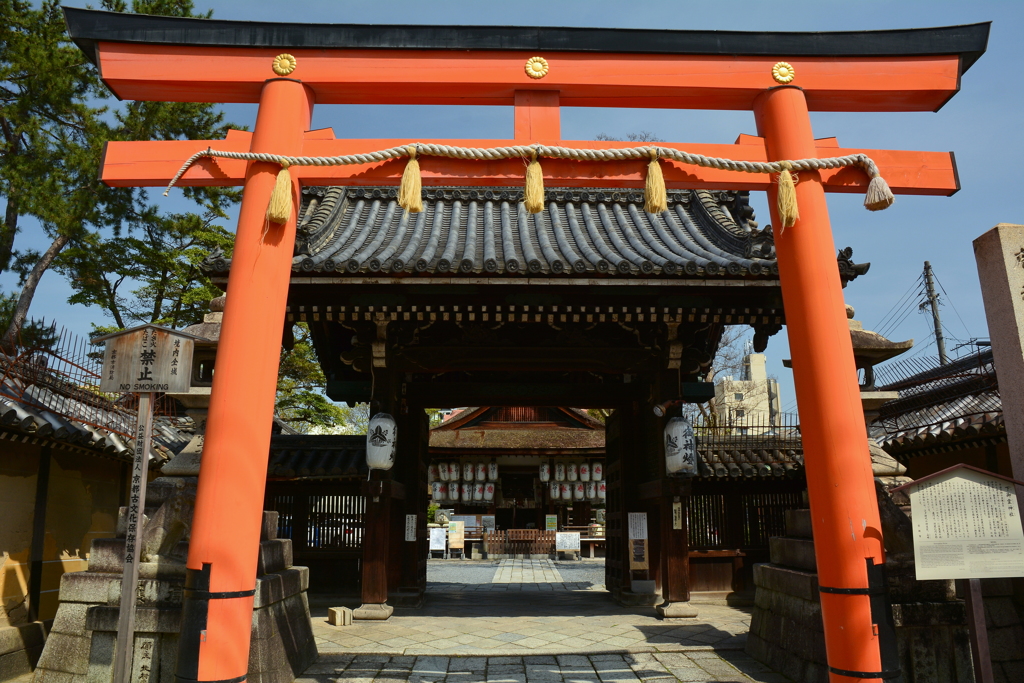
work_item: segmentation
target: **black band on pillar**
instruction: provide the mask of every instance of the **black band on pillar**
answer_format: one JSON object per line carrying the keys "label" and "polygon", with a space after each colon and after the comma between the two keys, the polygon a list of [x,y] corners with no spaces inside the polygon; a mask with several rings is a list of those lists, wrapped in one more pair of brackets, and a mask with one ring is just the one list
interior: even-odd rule
{"label": "black band on pillar", "polygon": [[877,678],[888,679],[897,677],[901,674],[900,670],[876,672],[866,672],[840,669],[835,667],[829,666],[829,670],[834,674],[850,677],[867,679],[872,678]]}
{"label": "black band on pillar", "polygon": [[200,597],[195,594],[209,594],[211,568],[211,564],[204,563],[201,570],[186,569],[185,589],[183,593],[182,615],[175,678],[182,683],[195,683],[198,679],[199,657],[200,644],[207,626],[209,599]]}

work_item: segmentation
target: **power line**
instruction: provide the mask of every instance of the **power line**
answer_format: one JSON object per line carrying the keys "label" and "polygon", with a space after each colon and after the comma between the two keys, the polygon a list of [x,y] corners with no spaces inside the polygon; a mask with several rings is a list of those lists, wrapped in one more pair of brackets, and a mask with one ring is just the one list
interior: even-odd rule
{"label": "power line", "polygon": [[[902,310],[901,317],[890,322],[888,326],[878,332],[883,336],[887,337],[892,334],[894,334],[911,313],[918,309],[918,304],[915,300],[910,300],[909,305]],[[923,292],[919,289],[917,293],[919,297],[923,295]]]}
{"label": "power line", "polygon": [[923,275],[919,275],[908,289],[885,315],[881,321],[874,325],[874,329],[879,330],[888,323],[893,316],[898,314],[907,301],[912,300],[907,298],[912,296],[915,291],[919,291],[919,285],[922,280]]}
{"label": "power line", "polygon": [[937,275],[934,275],[935,279],[950,305],[953,309],[955,314],[960,321],[964,328],[967,333],[968,337],[970,337],[971,333],[962,319],[958,312],[956,308]]}

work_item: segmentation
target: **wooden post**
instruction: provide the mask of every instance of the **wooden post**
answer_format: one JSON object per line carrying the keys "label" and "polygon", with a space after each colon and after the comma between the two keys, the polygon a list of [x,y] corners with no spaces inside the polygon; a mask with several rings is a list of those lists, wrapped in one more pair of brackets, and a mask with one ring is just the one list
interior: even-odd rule
{"label": "wooden post", "polygon": [[[366,498],[365,526],[362,553],[362,583],[361,590],[362,606],[353,611],[353,618],[359,620],[387,620],[391,615],[394,608],[387,604],[388,594],[387,570],[391,501],[391,481],[375,479],[363,483],[363,492]],[[404,436],[399,433],[399,440]]]}
{"label": "wooden post", "polygon": [[666,480],[666,494],[662,496],[661,511],[661,527],[663,554],[663,569],[662,592],[665,602],[657,608],[663,618],[697,617],[697,611],[690,603],[689,568],[689,549],[688,528],[686,510],[691,486],[689,481]]}
{"label": "wooden post", "polygon": [[[257,561],[280,351],[296,226],[295,211],[285,224],[269,224],[264,215],[279,169],[277,164],[253,162],[248,165],[228,285],[231,294],[225,306],[190,541],[177,676],[182,679],[204,681],[242,680],[247,674]],[[308,130],[313,104],[313,93],[298,80],[273,78],[264,84],[250,151],[301,155],[304,130]],[[298,203],[298,182],[293,180],[293,199]]]}
{"label": "wooden post", "polygon": [[988,637],[980,579],[962,579],[957,582],[964,597],[970,632],[971,649],[976,683],[993,683],[994,679]]}
{"label": "wooden post", "polygon": [[136,590],[138,583],[140,554],[138,541],[146,493],[153,420],[153,394],[149,392],[139,393],[139,401],[135,451],[126,519],[127,523],[125,551],[121,588],[118,630],[115,652],[113,683],[131,683],[135,620]]}
{"label": "wooden post", "polygon": [[[864,425],[850,336],[822,182],[817,171],[800,171],[796,188],[800,217],[794,226],[783,229],[777,207],[777,184],[768,190],[801,422],[828,663],[832,683],[877,680],[883,669],[870,603],[867,561],[884,564],[882,535],[869,456],[863,436]],[[794,87],[778,87],[763,93],[754,103],[759,134],[764,137],[769,161],[817,157],[804,91]]]}

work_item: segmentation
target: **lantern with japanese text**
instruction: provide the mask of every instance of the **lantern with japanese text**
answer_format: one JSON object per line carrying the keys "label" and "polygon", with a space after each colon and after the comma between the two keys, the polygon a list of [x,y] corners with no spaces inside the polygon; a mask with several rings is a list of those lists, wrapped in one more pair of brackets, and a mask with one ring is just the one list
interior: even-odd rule
{"label": "lantern with japanese text", "polygon": [[566,470],[566,476],[568,481],[575,482],[578,477],[578,468],[576,463],[568,463]]}
{"label": "lantern with japanese text", "polygon": [[602,463],[598,462],[594,462],[591,467],[591,479],[595,481],[599,481],[603,479],[603,467]]}
{"label": "lantern with japanese text", "polygon": [[585,482],[589,482],[591,477],[590,466],[588,462],[584,462],[579,465],[579,480]]}
{"label": "lantern with japanese text", "polygon": [[495,489],[495,485],[493,482],[489,482],[484,485],[484,489],[483,496],[485,501],[491,501],[494,499]]}
{"label": "lantern with japanese text", "polygon": [[586,498],[593,501],[597,496],[597,482],[586,482]]}
{"label": "lantern with japanese text", "polygon": [[667,423],[664,430],[665,446],[666,472],[671,475],[684,476],[695,476],[697,472],[696,459],[696,444],[692,427],[689,421],[683,417],[673,417]]}
{"label": "lantern with japanese text", "polygon": [[449,473],[450,481],[459,481],[461,478],[461,468],[460,463],[456,462],[450,462],[449,465]]}
{"label": "lantern with japanese text", "polygon": [[475,466],[475,480],[479,482],[486,481],[487,475],[487,465],[482,462],[478,462]]}
{"label": "lantern with japanese text", "polygon": [[554,501],[560,500],[560,485],[556,482],[552,481],[549,486],[549,498]]}
{"label": "lantern with japanese text", "polygon": [[496,460],[492,460],[491,462],[487,464],[487,480],[492,482],[497,481],[499,473],[499,469]]}
{"label": "lantern with japanese text", "polygon": [[474,466],[472,462],[466,462],[463,466],[463,480],[467,482],[472,482],[474,479]]}
{"label": "lantern with japanese text", "polygon": [[585,492],[585,484],[581,482],[577,482],[572,485],[573,487],[573,500],[580,501],[584,500]]}
{"label": "lantern with japanese text", "polygon": [[559,462],[555,464],[555,480],[560,482],[565,481],[566,477],[566,468],[564,463]]}
{"label": "lantern with japanese text", "polygon": [[607,493],[607,487],[606,482],[602,481],[597,484],[598,499],[602,500],[606,499]]}
{"label": "lantern with japanese text", "polygon": [[430,464],[428,467],[428,483],[432,483],[439,480],[439,467],[435,464]]}
{"label": "lantern with japanese text", "polygon": [[393,417],[386,413],[378,413],[370,418],[367,430],[366,449],[366,461],[369,469],[389,470],[394,465],[397,433],[397,426]]}
{"label": "lantern with japanese text", "polygon": [[468,502],[472,501],[473,495],[473,485],[468,483],[462,483],[462,502]]}
{"label": "lantern with japanese text", "polygon": [[539,472],[540,481],[546,482],[550,481],[551,477],[551,467],[550,463],[545,462],[540,465]]}
{"label": "lantern with japanese text", "polygon": [[443,501],[447,494],[447,485],[441,482],[433,482],[432,487],[432,499],[435,501]]}
{"label": "lantern with japanese text", "polygon": [[563,500],[568,501],[572,499],[572,486],[567,482],[563,482],[559,484],[560,486],[560,498]]}
{"label": "lantern with japanese text", "polygon": [[475,483],[473,486],[473,501],[482,501],[484,498],[484,491],[485,485],[482,483]]}
{"label": "lantern with japanese text", "polygon": [[440,480],[446,482],[450,480],[449,469],[447,462],[439,462],[436,466]]}
{"label": "lantern with japanese text", "polygon": [[458,483],[452,482],[448,484],[448,497],[450,501],[458,501],[460,496],[460,488]]}

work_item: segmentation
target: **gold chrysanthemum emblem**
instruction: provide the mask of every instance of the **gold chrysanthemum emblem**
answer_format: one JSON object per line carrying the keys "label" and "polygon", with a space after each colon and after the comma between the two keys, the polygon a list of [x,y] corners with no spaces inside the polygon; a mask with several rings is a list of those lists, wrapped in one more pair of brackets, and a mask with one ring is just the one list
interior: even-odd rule
{"label": "gold chrysanthemum emblem", "polygon": [[793,81],[795,77],[795,70],[792,65],[786,62],[778,62],[773,66],[772,75],[775,81],[781,84],[787,84]]}
{"label": "gold chrysanthemum emblem", "polygon": [[535,79],[540,79],[547,75],[549,71],[549,67],[548,63],[543,57],[535,56],[527,60],[525,64],[525,71],[528,76]]}
{"label": "gold chrysanthemum emblem", "polygon": [[286,76],[292,73],[297,66],[297,61],[295,57],[290,54],[284,53],[275,57],[272,64],[273,71],[280,76]]}

